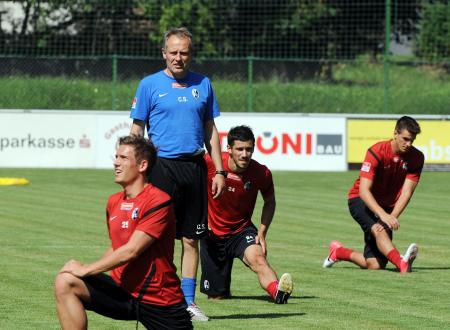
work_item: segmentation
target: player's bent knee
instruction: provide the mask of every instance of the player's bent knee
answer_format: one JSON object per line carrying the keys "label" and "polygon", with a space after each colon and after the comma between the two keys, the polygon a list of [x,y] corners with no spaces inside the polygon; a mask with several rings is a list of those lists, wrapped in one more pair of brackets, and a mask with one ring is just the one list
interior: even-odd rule
{"label": "player's bent knee", "polygon": [[72,290],[76,285],[76,281],[80,279],[71,274],[67,273],[60,273],[56,276],[54,285],[55,295],[58,296],[66,294],[72,291]]}
{"label": "player's bent knee", "polygon": [[183,241],[183,247],[189,249],[198,249],[198,240],[187,238],[183,238],[182,243]]}
{"label": "player's bent knee", "polygon": [[379,261],[372,261],[368,259],[366,259],[367,267],[368,270],[379,270],[383,268],[378,262]]}

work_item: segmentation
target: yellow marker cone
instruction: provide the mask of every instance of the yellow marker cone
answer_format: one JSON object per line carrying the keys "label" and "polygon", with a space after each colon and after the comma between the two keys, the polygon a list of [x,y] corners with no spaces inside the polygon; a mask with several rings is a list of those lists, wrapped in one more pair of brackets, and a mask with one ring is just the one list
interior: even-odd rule
{"label": "yellow marker cone", "polygon": [[15,185],[26,185],[30,183],[30,181],[25,178],[18,178],[4,177],[0,177],[0,186]]}

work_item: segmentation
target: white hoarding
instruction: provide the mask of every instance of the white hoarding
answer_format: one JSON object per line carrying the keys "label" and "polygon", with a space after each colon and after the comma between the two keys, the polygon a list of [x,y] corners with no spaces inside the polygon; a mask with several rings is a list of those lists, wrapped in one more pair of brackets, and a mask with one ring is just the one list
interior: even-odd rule
{"label": "white hoarding", "polygon": [[230,127],[238,125],[248,125],[253,129],[256,140],[255,152],[253,158],[275,170],[334,171],[347,171],[346,154],[345,118],[332,118],[295,115],[259,114],[255,115],[249,114],[233,114],[229,113],[216,119],[216,124],[221,136],[221,143],[224,151],[227,145],[226,135]]}
{"label": "white hoarding", "polygon": [[[13,112],[0,111],[0,167],[38,167],[61,168],[111,168],[115,149],[117,138],[128,134],[131,123],[128,112],[49,111]],[[237,114],[227,113],[216,119],[216,124],[221,136],[222,148],[226,149],[226,135],[230,127],[243,124],[250,126],[254,130],[256,141],[254,158],[274,170],[341,171],[347,170],[346,153],[345,118],[337,118],[274,114]]]}

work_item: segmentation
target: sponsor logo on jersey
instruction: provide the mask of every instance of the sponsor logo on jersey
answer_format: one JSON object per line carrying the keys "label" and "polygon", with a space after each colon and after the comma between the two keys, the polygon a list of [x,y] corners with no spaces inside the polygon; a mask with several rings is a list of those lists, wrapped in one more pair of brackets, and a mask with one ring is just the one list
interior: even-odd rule
{"label": "sponsor logo on jersey", "polygon": [[241,178],[237,175],[233,173],[228,172],[227,177],[227,179],[229,179],[237,181],[241,181]]}
{"label": "sponsor logo on jersey", "polygon": [[371,167],[371,163],[369,162],[365,162],[362,164],[361,171],[364,172],[369,172]]}
{"label": "sponsor logo on jersey", "polygon": [[248,182],[245,182],[244,187],[245,190],[248,191],[252,188],[252,185],[250,181],[246,181]]}
{"label": "sponsor logo on jersey", "polygon": [[160,98],[165,96],[169,94],[167,93],[161,93],[157,95],[160,97]]}
{"label": "sponsor logo on jersey", "polygon": [[134,109],[136,108],[137,99],[138,98],[134,97],[131,108]]}
{"label": "sponsor logo on jersey", "polygon": [[193,94],[194,98],[198,99],[199,97],[199,91],[197,89],[193,89],[192,92],[192,96]]}
{"label": "sponsor logo on jersey", "polygon": [[187,83],[183,83],[175,82],[173,83],[172,84],[172,88],[186,88],[188,87]]}
{"label": "sponsor logo on jersey", "polygon": [[134,205],[134,203],[133,202],[129,203],[131,202],[123,202],[121,205],[120,210],[127,211],[132,210]]}
{"label": "sponsor logo on jersey", "polygon": [[138,217],[139,208],[135,208],[132,213],[131,218],[134,222]]}

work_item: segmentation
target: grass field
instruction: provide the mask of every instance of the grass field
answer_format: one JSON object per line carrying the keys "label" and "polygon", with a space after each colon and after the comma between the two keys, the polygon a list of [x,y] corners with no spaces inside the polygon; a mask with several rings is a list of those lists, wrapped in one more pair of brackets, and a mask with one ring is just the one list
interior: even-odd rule
{"label": "grass field", "polygon": [[[321,264],[327,253],[329,240],[338,238],[349,247],[360,249],[362,245],[362,234],[356,224],[349,216],[346,205],[346,193],[357,173],[274,172],[274,176],[278,201],[276,216],[268,236],[269,248],[269,261],[278,273],[291,272],[295,281],[294,294],[287,305],[273,305],[257,283],[256,276],[237,261],[233,273],[232,292],[233,298],[229,300],[209,302],[199,292],[197,302],[212,319],[206,323],[194,323],[197,329],[430,329],[450,328],[449,298],[450,286],[450,213],[449,192],[450,173],[425,173],[413,199],[401,219],[401,229],[395,235],[395,242],[402,254],[412,241],[419,243],[420,252],[412,274],[400,275],[390,264],[387,271],[365,271],[347,263],[340,263],[331,269],[322,269]],[[74,257],[86,262],[96,260],[109,245],[104,222],[104,207],[108,195],[120,189],[113,183],[112,171],[90,170],[0,169],[0,176],[27,177],[32,183],[27,186],[0,186],[0,235],[1,249],[0,288],[0,329],[58,329],[52,290],[54,276],[65,261]],[[119,322],[89,313],[90,329],[135,329],[135,322]]]}

